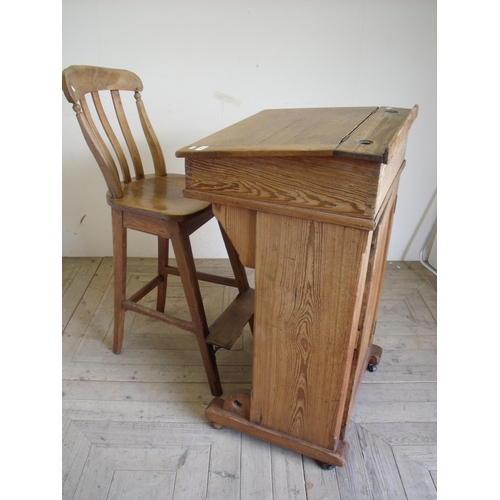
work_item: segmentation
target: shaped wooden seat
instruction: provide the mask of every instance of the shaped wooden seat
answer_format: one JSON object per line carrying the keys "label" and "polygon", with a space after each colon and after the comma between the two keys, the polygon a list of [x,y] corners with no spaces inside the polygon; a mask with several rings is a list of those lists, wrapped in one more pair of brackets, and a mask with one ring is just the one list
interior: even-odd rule
{"label": "shaped wooden seat", "polygon": [[[253,317],[253,295],[250,291],[245,271],[233,246],[221,226],[221,231],[234,274],[234,278],[196,272],[189,236],[213,217],[211,203],[185,198],[182,193],[185,186],[184,175],[167,174],[163,153],[145,110],[141,97],[143,85],[139,77],[130,71],[89,66],[70,66],[62,72],[62,87],[67,100],[72,104],[85,139],[103,174],[108,188],[107,201],[112,211],[114,278],[114,331],[113,352],[120,353],[123,341],[125,311],[129,310],[144,314],[194,333],[197,339],[212,394],[219,396],[222,392],[215,356],[218,334],[225,339],[219,345],[228,349],[227,334],[224,324],[241,329]],[[158,239],[158,275],[130,297],[126,297],[127,228],[155,235]],[[227,312],[214,322],[214,333],[207,344],[210,332],[203,305],[198,280],[236,287],[240,293]],[[121,98],[127,91],[133,93],[144,135],[151,153],[155,174],[145,174],[138,148],[125,114]],[[180,276],[191,316],[190,322],[165,313],[167,277],[171,274]],[[132,178],[124,150],[106,113],[100,96],[103,91],[109,91],[120,129],[135,173]],[[156,310],[143,306],[137,302],[156,288],[157,292]],[[169,239],[173,246],[177,267],[168,266]],[[99,116],[100,128],[93,119],[92,114]],[[237,339],[237,332],[232,331],[229,336]],[[118,171],[113,154],[120,166]],[[95,109],[90,111],[91,101]]]}

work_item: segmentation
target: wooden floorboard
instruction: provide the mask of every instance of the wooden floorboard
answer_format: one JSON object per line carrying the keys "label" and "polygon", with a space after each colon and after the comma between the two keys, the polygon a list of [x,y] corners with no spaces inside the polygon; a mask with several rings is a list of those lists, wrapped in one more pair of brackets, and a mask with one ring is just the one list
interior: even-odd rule
{"label": "wooden floorboard", "polygon": [[[205,407],[212,399],[194,336],[179,329],[130,312],[126,314],[125,337],[122,353],[115,356],[111,351],[113,326],[113,289],[112,260],[108,258],[64,258],[62,277],[62,328],[63,449],[62,500],[195,499],[268,499],[341,500],[418,499],[437,498],[436,436],[437,404],[436,278],[418,262],[387,262],[374,341],[384,349],[378,371],[366,374],[360,389],[347,436],[350,447],[345,467],[329,471],[321,468],[314,460],[227,429],[216,430],[204,418]],[[219,350],[217,355],[225,397],[233,390],[251,386],[252,334],[248,326],[230,351]],[[238,294],[234,289],[202,282],[202,293],[208,317],[215,319]],[[128,263],[128,292],[139,288],[156,274],[155,259],[131,258]],[[179,278],[170,277],[166,310],[187,320],[188,312]],[[224,260],[197,260],[199,271],[231,275],[230,265]],[[142,299],[141,303],[155,307],[155,294]],[[253,283],[253,271],[249,270],[249,280]]]}

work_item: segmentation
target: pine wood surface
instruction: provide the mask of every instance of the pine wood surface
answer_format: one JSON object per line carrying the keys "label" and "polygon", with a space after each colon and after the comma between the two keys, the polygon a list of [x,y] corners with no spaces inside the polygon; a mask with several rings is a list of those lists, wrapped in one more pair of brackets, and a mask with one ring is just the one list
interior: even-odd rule
{"label": "pine wood surface", "polygon": [[[373,338],[381,290],[381,285],[383,281],[390,235],[393,219],[394,207],[397,195],[397,184],[392,192],[386,208],[376,229],[372,236],[366,274],[365,289],[363,296],[359,318],[357,343],[353,358],[353,367],[351,371],[347,394],[348,403],[344,411],[344,423],[340,437],[343,440],[354,406],[354,402],[365,372],[374,350],[380,353],[380,347],[373,348]],[[373,364],[378,365],[380,358],[380,354]]]}
{"label": "pine wood surface", "polygon": [[356,158],[361,160],[387,163],[391,157],[391,152],[399,147],[398,139],[406,135],[418,113],[418,105],[410,109],[371,106],[373,107],[274,109],[264,110],[233,125],[215,133],[177,151],[176,156],[188,158],[197,156],[202,151],[203,155],[222,156],[330,156]]}
{"label": "pine wood surface", "polygon": [[198,141],[178,151],[177,155],[185,157],[198,155],[198,151],[219,156],[231,156],[243,154],[248,156],[265,154],[270,156],[281,155],[295,155],[297,151],[318,155],[332,156],[332,152],[341,141],[376,110],[376,107],[361,107],[357,108],[310,108],[264,110],[229,127]]}
{"label": "pine wood surface", "polygon": [[186,184],[188,194],[192,191],[206,196],[226,196],[240,198],[249,204],[264,203],[298,209],[369,219],[374,217],[377,198],[378,175],[380,164],[365,162],[361,163],[350,159],[333,159],[329,157],[309,157],[291,158],[284,156],[280,158],[273,158],[272,165],[267,157],[244,157],[218,158],[214,163],[209,156],[186,159]]}
{"label": "pine wood surface", "polygon": [[108,196],[108,204],[113,207],[120,209],[164,219],[180,217],[203,210],[210,205],[206,202],[184,198],[182,195],[185,183],[184,175],[178,174],[171,174],[161,177],[147,174],[144,178],[122,186],[124,197],[116,199]]}
{"label": "pine wood surface", "polygon": [[[346,395],[345,388],[354,348],[352,325],[359,312],[364,286],[364,270],[367,264],[371,234],[365,231],[295,218],[285,218],[271,214],[258,213],[260,232],[256,258],[260,279],[255,305],[256,331],[263,333],[254,338],[255,387],[259,390],[253,391],[250,418],[252,422],[308,442],[334,450],[339,438],[342,413]],[[365,260],[365,265],[357,265]]]}
{"label": "pine wood surface", "polygon": [[213,203],[246,209],[274,213],[368,229],[375,229],[375,220],[396,178],[404,167],[404,157],[408,132],[418,113],[418,105],[411,109],[381,107],[363,108],[318,108],[265,110],[176,152],[176,156],[185,158],[186,184],[184,196]]}
{"label": "pine wood surface", "polygon": [[[403,499],[436,498],[436,279],[418,263],[387,262],[374,341],[384,349],[381,362],[376,373],[366,373],[358,393],[346,439],[350,446],[345,466],[326,472],[312,459],[228,429],[216,430],[204,418],[205,409],[212,399],[194,335],[150,318],[127,312],[123,350],[119,356],[112,353],[113,319],[113,283],[111,258],[64,258],[63,262],[62,337],[63,445],[62,499],[67,500],[108,499],[248,499]],[[231,350],[218,350],[217,357],[225,398],[234,390],[251,387],[252,336],[248,325]],[[213,284],[202,284],[202,294],[210,323],[236,298],[237,290]],[[157,273],[155,259],[129,259],[128,286],[135,290]],[[188,319],[188,311],[178,277],[172,275],[166,310]],[[199,271],[231,275],[228,261],[196,261]],[[140,301],[154,308],[155,298],[153,294]]]}
{"label": "pine wood surface", "polygon": [[214,214],[224,228],[234,247],[238,253],[240,260],[244,266],[255,269],[256,233],[256,211],[242,208],[230,207],[216,203],[211,206]]}

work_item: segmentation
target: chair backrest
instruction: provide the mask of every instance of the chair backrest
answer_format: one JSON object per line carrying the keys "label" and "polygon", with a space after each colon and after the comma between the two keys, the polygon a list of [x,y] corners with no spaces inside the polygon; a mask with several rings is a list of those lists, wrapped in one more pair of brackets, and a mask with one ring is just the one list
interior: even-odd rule
{"label": "chair backrest", "polygon": [[159,176],[167,175],[163,154],[159,143],[147,115],[140,94],[143,88],[140,78],[132,72],[126,70],[105,68],[92,66],[71,66],[62,71],[62,89],[68,101],[72,104],[85,139],[97,162],[103,174],[111,196],[115,198],[123,198],[123,193],[119,173],[112,155],[103,135],[98,129],[92,117],[86,95],[91,94],[97,116],[113,149],[119,164],[124,184],[132,181],[127,160],[119,140],[106,114],[100,96],[100,91],[110,91],[116,117],[132,161],[136,179],[144,178],[144,171],[140,155],[125,114],[120,92],[127,91],[133,91],[142,128],[152,156],[155,174]]}

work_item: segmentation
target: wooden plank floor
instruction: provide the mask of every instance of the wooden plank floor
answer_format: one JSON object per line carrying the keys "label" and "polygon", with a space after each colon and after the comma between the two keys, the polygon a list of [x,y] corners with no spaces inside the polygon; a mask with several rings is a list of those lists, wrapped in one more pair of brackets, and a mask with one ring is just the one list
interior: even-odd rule
{"label": "wooden plank floor", "polygon": [[[366,500],[436,499],[436,278],[417,262],[388,262],[374,341],[385,349],[377,373],[366,373],[358,398],[348,436],[350,447],[346,467],[325,472],[311,459],[227,429],[215,430],[204,418],[204,410],[212,399],[193,334],[132,313],[127,312],[123,352],[117,356],[111,352],[113,321],[113,291],[112,262],[110,258],[64,258],[62,275],[63,385],[63,500],[244,499]],[[229,351],[220,350],[217,354],[225,396],[236,388],[250,387],[252,338],[247,326],[244,334]],[[235,298],[235,290],[204,283],[201,289],[210,322]],[[134,258],[129,260],[128,286],[134,291],[155,274],[155,260]],[[188,313],[178,277],[171,277],[166,310],[188,319]],[[197,261],[198,269],[229,274],[229,266],[225,260]],[[155,295],[142,300],[154,307]]]}

